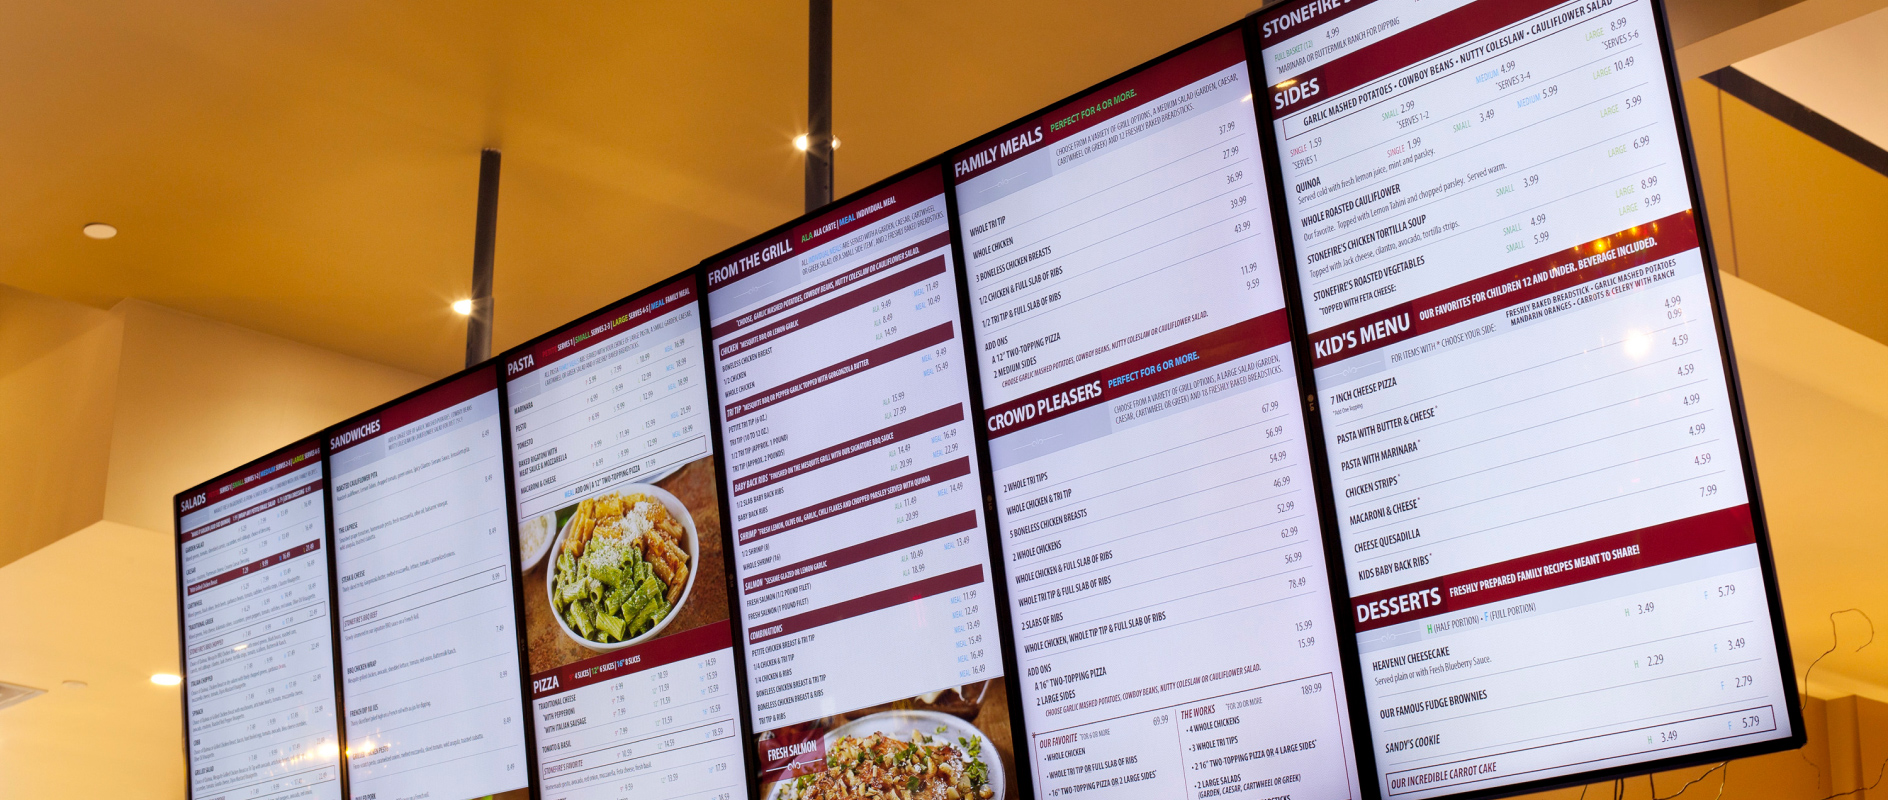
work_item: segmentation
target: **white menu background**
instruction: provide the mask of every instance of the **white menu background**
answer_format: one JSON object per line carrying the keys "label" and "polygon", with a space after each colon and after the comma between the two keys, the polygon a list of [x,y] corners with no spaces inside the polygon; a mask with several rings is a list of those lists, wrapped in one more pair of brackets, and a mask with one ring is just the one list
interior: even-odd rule
{"label": "white menu background", "polygon": [[[504,466],[495,371],[482,369],[332,431],[333,500],[343,673],[351,789],[353,800],[465,800],[526,786],[529,773],[513,589],[514,575],[506,516]],[[391,421],[404,412],[411,422]]]}
{"label": "white menu background", "polygon": [[[985,404],[1033,769],[1043,796],[1205,798],[1240,792],[1263,797],[1352,798],[1359,788],[1320,529],[1243,43],[1233,31],[1073,101],[957,155],[958,199]],[[1023,142],[1013,156],[982,168],[972,159],[1001,142]]]}
{"label": "white menu background", "polygon": [[1788,706],[1714,311],[1652,6],[1648,0],[1379,0],[1338,6],[1288,2],[1260,19],[1292,239],[1306,314],[1379,770],[1388,796],[1429,798],[1789,737]]}
{"label": "white menu background", "polygon": [[[608,491],[630,491],[712,453],[706,361],[693,273],[508,356],[507,383],[519,523]],[[533,664],[532,711],[538,730],[540,792],[545,800],[600,800],[652,796],[675,800],[730,800],[746,792],[733,654],[725,609],[715,622],[567,664]],[[542,579],[526,584],[525,592],[546,592]],[[555,548],[543,558],[555,564]]]}
{"label": "white menu background", "polygon": [[[1003,676],[971,418],[941,172],[929,170],[895,183],[781,234],[779,244],[755,245],[747,264],[772,262],[727,283],[712,271],[709,300],[734,536],[742,631],[749,649],[751,710],[759,732]],[[777,769],[763,752],[763,769]]]}
{"label": "white menu background", "polygon": [[323,474],[318,443],[312,440],[231,475],[242,476],[234,484],[226,479],[180,497],[181,570],[184,589],[183,624],[191,797],[233,800],[340,800],[339,749],[329,601]]}

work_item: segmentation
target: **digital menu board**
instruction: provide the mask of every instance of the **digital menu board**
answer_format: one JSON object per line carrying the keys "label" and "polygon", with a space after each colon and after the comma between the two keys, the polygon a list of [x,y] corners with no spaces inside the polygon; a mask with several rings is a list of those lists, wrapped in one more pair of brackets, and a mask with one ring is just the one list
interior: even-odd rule
{"label": "digital menu board", "polygon": [[711,332],[741,635],[763,796],[822,797],[853,782],[915,796],[1021,797],[1012,754],[1010,709],[974,428],[942,168],[930,164],[705,262]]}
{"label": "digital menu board", "polygon": [[467,800],[526,787],[530,775],[514,549],[507,512],[505,458],[496,367],[483,365],[339,425],[328,432],[334,560],[351,800]]}
{"label": "digital menu board", "polygon": [[1662,23],[1652,0],[1293,0],[1258,17],[1284,212],[1315,367],[1316,399],[1360,654],[1363,695],[1384,792],[1393,798],[1503,791],[1787,747],[1802,741],[1764,530],[1677,109]]}
{"label": "digital menu board", "polygon": [[1005,563],[1032,770],[1042,796],[1194,798],[1241,792],[1309,798],[1359,798],[1361,787],[1299,388],[1242,33],[1235,27],[967,146],[952,156],[958,217]]}
{"label": "digital menu board", "polygon": [[190,799],[241,798],[249,800],[342,800],[334,652],[331,640],[324,475],[319,440],[311,437],[176,497],[176,528]]}
{"label": "digital menu board", "polygon": [[658,796],[672,800],[731,800],[745,795],[746,783],[710,412],[696,277],[690,272],[515,349],[505,356],[510,445],[541,798],[545,800],[612,800]]}

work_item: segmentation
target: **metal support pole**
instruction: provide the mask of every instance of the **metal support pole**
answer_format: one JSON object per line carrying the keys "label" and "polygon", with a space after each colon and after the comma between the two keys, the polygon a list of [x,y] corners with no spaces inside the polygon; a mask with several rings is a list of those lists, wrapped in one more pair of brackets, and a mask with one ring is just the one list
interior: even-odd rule
{"label": "metal support pole", "polygon": [[469,367],[487,360],[491,354],[493,305],[492,299],[495,235],[501,153],[494,149],[485,149],[481,152],[473,261],[471,302],[472,310],[467,320],[465,365]]}
{"label": "metal support pole", "polygon": [[832,202],[834,186],[832,104],[832,0],[809,0],[808,124],[805,169],[805,207],[808,212]]}

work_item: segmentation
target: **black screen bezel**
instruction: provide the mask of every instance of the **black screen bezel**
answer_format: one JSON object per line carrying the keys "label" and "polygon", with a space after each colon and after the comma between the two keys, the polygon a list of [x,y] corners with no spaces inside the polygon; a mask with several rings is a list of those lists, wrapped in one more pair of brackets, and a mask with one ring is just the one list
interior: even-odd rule
{"label": "black screen bezel", "polygon": [[323,484],[323,519],[322,541],[326,566],[326,580],[330,644],[331,698],[335,716],[337,745],[343,752],[337,755],[337,780],[342,800],[351,798],[347,758],[343,755],[347,743],[345,714],[342,703],[342,682],[335,594],[333,549],[328,532],[331,527],[331,476],[326,457],[325,436],[315,434],[298,440],[189,488],[173,496],[173,541],[175,584],[178,616],[179,673],[183,678],[179,701],[183,726],[183,744],[187,775],[184,789],[186,800],[196,800],[193,782],[187,777],[194,769],[191,753],[188,652],[184,610],[186,602],[181,504],[188,498],[211,489],[234,475],[286,456],[312,449],[320,451],[315,461],[320,465]]}
{"label": "black screen bezel", "polygon": [[[705,346],[709,348],[716,452],[722,448],[723,404],[718,377],[718,359],[713,358],[712,313],[707,311],[709,274],[715,266],[777,238],[804,222],[930,169],[938,171],[946,204],[954,270],[961,272],[954,209],[955,198],[945,156],[936,156],[900,171],[704,259],[696,268],[703,301],[702,326]],[[983,501],[981,521],[990,565],[989,581],[994,593],[1000,633],[997,640],[1005,671],[1005,693],[1012,735],[1012,757],[1019,751],[1016,731],[1023,731],[1019,680],[1009,629],[1007,578],[990,501],[993,495],[986,444],[981,430],[973,423],[972,428]],[[744,715],[749,714],[745,629],[738,626],[736,630]],[[761,797],[756,730],[750,730],[747,739],[754,765],[749,772],[749,797]],[[967,380],[969,413],[982,416],[981,396],[974,374]],[[1024,798],[1036,797],[1030,769],[1018,769],[1016,774],[1019,791]],[[733,524],[724,524],[724,552],[730,560],[736,558]],[[719,493],[724,521],[732,519],[731,496],[725,490]],[[969,355],[970,336],[959,319],[957,337]],[[967,297],[960,282],[958,293],[960,312]],[[725,470],[717,472],[723,489],[728,485]],[[730,567],[728,577],[738,587],[739,581]],[[725,469],[725,461],[717,460],[718,471]],[[739,595],[730,591],[731,605]],[[749,725],[750,715],[742,723]]]}
{"label": "black screen bezel", "polygon": [[[1327,586],[1338,637],[1340,669],[1349,720],[1351,766],[1357,770],[1359,793],[1363,798],[1378,797],[1373,750],[1367,746],[1368,727],[1361,702],[1361,676],[1356,651],[1354,628],[1346,597],[1340,597],[1335,587],[1342,585],[1342,561],[1339,542],[1324,509],[1330,506],[1321,468],[1322,450],[1308,450],[1313,481],[1313,494],[1318,506],[1319,541],[1324,552]],[[1221,37],[1242,35],[1249,82],[1261,80],[1263,75],[1256,61],[1255,38],[1249,17],[1214,30],[1122,72],[1077,91],[949,149],[942,157],[947,166],[996,136],[1127,79]],[[953,222],[951,230],[962,311],[962,322],[968,342],[976,343],[975,317],[969,301],[970,287],[967,263],[963,257],[962,229],[957,223],[957,181],[947,172],[946,187]],[[1298,334],[1300,313],[1291,283],[1285,284],[1285,308],[1292,333],[1294,367],[1302,396],[1314,397],[1306,382],[1310,380],[1308,347]],[[977,426],[977,441],[986,479],[994,553],[1002,553],[993,478],[990,468],[987,431]],[[1300,432],[1310,447],[1320,447],[1310,410],[1300,410],[1306,428]],[[1010,628],[1005,597],[1003,639],[1008,657],[1014,661],[1014,631]],[[1252,82],[1254,123],[1263,138],[1265,125],[1257,110],[1260,85]],[[1289,250],[1279,249],[1279,275],[1290,275]],[[973,386],[978,392],[974,404],[983,411],[980,370],[973,370]],[[1268,197],[1274,229],[1281,201]],[[1270,183],[1274,167],[1261,161]],[[1018,713],[1017,729],[1031,736]],[[1033,777],[1033,756],[1027,772]],[[1015,675],[1016,664],[1006,666]]]}
{"label": "black screen bezel", "polygon": [[[524,634],[522,579],[517,568],[521,562],[510,473],[507,469],[504,474],[504,502],[513,599],[513,627],[517,659],[516,668],[520,693],[520,724],[523,728],[526,753],[526,787],[530,800],[541,800],[537,769],[537,749],[530,705],[531,694],[527,644]],[[332,480],[332,438],[361,421],[482,370],[490,371],[497,382],[501,435],[500,448],[509,453],[509,415],[506,408],[501,361],[492,358],[416,389],[327,427],[320,432],[324,473]],[[330,561],[330,596],[334,606],[334,654],[338,666],[341,660],[338,605],[340,576],[338,572],[333,492],[325,494],[327,499],[328,533],[325,542]],[[339,699],[340,708],[347,708],[344,690]],[[517,791],[510,788],[493,794]],[[351,785],[346,800],[352,800]],[[477,796],[458,800],[479,800]],[[345,755],[345,739],[342,746]]]}
{"label": "black screen bezel", "polygon": [[[612,309],[637,302],[679,281],[689,280],[695,288],[698,321],[703,323],[702,335],[706,335],[707,306],[705,284],[698,268],[692,267],[659,279],[626,296],[602,305],[567,322],[505,350],[494,359],[500,366],[528,352],[545,341],[569,334],[579,326]],[[709,399],[711,461],[717,483],[715,488],[723,532],[723,572],[728,591],[725,623],[733,635],[738,610],[733,589],[738,585],[733,575],[728,539],[727,505],[724,499],[723,458],[719,426],[712,423],[717,401],[711,392]],[[506,423],[504,441],[509,513],[512,519],[514,551],[517,547],[517,516],[514,454],[511,441],[512,427],[508,385],[510,381],[501,369],[499,376],[501,411]],[[736,659],[737,729],[742,741],[742,761],[751,762],[755,756],[751,746],[752,735],[748,717],[744,652],[737,641],[733,649]],[[533,732],[536,728],[529,683],[529,650],[522,650],[527,669],[525,701]],[[703,338],[700,353],[705,379],[713,381],[712,359],[707,340]],[[540,781],[534,744],[532,780],[534,789]],[[756,772],[754,763],[744,763],[747,773]],[[520,635],[523,639],[522,600],[520,606]],[[515,556],[515,564],[523,560]]]}
{"label": "black screen bezel", "polygon": [[[1807,741],[1771,547],[1721,287],[1721,282],[1706,212],[1664,0],[1644,0],[1650,3],[1678,144],[1681,152],[1720,349],[1730,408],[1749,497],[1760,569],[1764,584],[1791,732],[1788,736],[1536,780],[1439,795],[1454,800],[1484,800],[1594,783],[1799,748]],[[1310,332],[1305,325],[1289,216],[1273,216],[1282,256],[1288,260],[1285,275],[1290,304],[1297,311],[1292,337],[1302,352],[1307,420],[1313,426],[1326,499],[1333,497],[1322,420],[1317,411],[1317,392],[1310,365]],[[1285,209],[1286,187],[1278,164],[1283,161],[1272,120],[1261,114],[1260,129],[1276,209]],[[1247,19],[1248,41],[1258,46],[1261,23],[1294,2],[1273,2]],[[1362,694],[1355,695],[1359,718],[1367,722],[1360,732],[1362,740],[1374,743]],[[1325,502],[1320,510],[1328,517],[1327,529],[1338,531],[1335,503]],[[1256,71],[1262,69],[1260,49],[1247,50]],[[1339,569],[1334,586],[1349,587],[1349,576]],[[1262,70],[1254,80],[1265,80]]]}

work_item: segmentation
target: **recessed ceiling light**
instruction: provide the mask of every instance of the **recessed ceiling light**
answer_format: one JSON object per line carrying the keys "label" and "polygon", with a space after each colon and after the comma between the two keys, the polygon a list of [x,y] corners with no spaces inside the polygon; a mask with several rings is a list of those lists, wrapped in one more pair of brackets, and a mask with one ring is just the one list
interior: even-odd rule
{"label": "recessed ceiling light", "polygon": [[115,237],[118,232],[114,226],[100,222],[93,222],[85,225],[82,229],[83,235],[96,240],[106,240]]}
{"label": "recessed ceiling light", "polygon": [[461,315],[469,316],[472,312],[472,301],[468,299],[463,299],[452,302],[451,306],[452,310]]}
{"label": "recessed ceiling light", "polygon": [[151,682],[157,685],[164,686],[174,686],[179,685],[182,681],[181,677],[175,674],[163,673],[160,673],[151,675]]}

